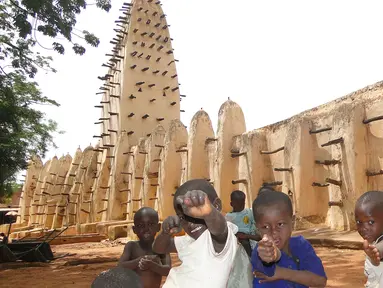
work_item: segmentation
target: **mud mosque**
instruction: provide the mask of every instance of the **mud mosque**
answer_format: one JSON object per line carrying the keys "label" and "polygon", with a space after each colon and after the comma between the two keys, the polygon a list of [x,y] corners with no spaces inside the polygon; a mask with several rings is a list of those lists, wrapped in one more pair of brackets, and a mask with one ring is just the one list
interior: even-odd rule
{"label": "mud mosque", "polygon": [[180,121],[180,103],[184,96],[180,90],[169,27],[159,0],[135,0],[123,4],[120,17],[115,21],[115,36],[111,41],[113,47],[103,64],[107,73],[99,77],[103,82],[98,92],[100,103],[94,108],[100,110],[100,117],[94,124],[100,126],[99,142],[95,147],[78,148],[72,156],[55,157],[44,163],[38,158],[31,159],[20,199],[17,224],[12,226],[13,237],[36,236],[48,230],[69,227],[64,234],[70,235],[101,234],[113,239],[130,236],[133,215],[142,205],[158,209],[161,220],[173,213],[172,196],[177,186],[191,178],[205,178],[214,186],[222,199],[224,212],[229,211],[229,195],[234,188],[246,192],[249,206],[261,185],[269,185],[291,196],[299,228],[322,224],[338,230],[350,230],[355,228],[353,212],[356,199],[366,190],[383,188],[383,81],[369,86],[331,102],[272,125],[248,132],[241,106],[229,100],[222,104],[219,110],[218,130],[214,131],[208,114],[202,110],[195,114],[188,128]]}

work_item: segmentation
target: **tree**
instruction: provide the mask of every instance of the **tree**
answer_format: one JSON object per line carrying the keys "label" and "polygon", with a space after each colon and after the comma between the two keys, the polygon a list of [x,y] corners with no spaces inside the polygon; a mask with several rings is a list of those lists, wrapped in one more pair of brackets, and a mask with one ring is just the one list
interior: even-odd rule
{"label": "tree", "polygon": [[[99,46],[99,39],[93,34],[85,30],[80,32],[75,28],[76,22],[76,18],[87,6],[86,0],[62,0],[58,1],[46,0],[20,0],[2,0],[0,4],[0,60],[8,60],[8,65],[17,70],[17,73],[25,73],[33,79],[39,68],[46,69],[50,69],[49,64],[52,59],[33,52],[33,48],[37,42],[36,35],[39,33],[57,39],[58,36],[62,36],[68,41],[73,44],[72,48],[76,54],[82,55],[87,51],[84,47],[73,40],[74,36],[84,40],[88,44],[95,47]],[[111,7],[111,0],[96,0],[95,5],[102,10],[109,11]],[[52,42],[52,49],[63,55],[65,51],[64,46],[57,41]]]}
{"label": "tree", "polygon": [[[40,69],[56,72],[51,66],[52,58],[39,54],[34,48],[37,42],[36,35],[41,34],[52,38],[52,49],[61,54],[65,53],[64,45],[56,39],[63,37],[72,44],[73,51],[80,56],[87,52],[83,45],[73,40],[75,37],[96,48],[100,41],[95,35],[87,31],[79,31],[75,28],[77,16],[88,6],[84,0],[62,0],[58,1],[46,0],[2,0],[0,4],[0,198],[10,191],[12,184],[15,180],[16,173],[26,168],[27,162],[33,154],[43,157],[51,145],[55,145],[53,141],[53,133],[57,131],[57,125],[54,121],[45,119],[44,113],[36,109],[36,105],[51,105],[60,106],[57,102],[43,96],[36,83],[32,79]],[[111,0],[96,0],[95,5],[102,10],[109,11],[111,7]]]}
{"label": "tree", "polygon": [[12,197],[13,193],[20,191],[22,188],[22,184],[16,182],[12,182],[8,184],[6,188],[7,188],[6,192],[0,198],[0,203],[4,203],[8,205],[12,204]]}
{"label": "tree", "polygon": [[15,180],[15,174],[19,171],[27,168],[27,161],[33,155],[45,155],[48,149],[51,145],[55,146],[53,139],[52,133],[57,130],[57,124],[53,121],[44,119],[44,113],[33,108],[33,104],[48,104],[58,106],[58,103],[43,96],[38,88],[36,83],[32,82],[28,82],[24,75],[11,72],[8,76],[0,75],[0,197],[9,191],[10,186]]}

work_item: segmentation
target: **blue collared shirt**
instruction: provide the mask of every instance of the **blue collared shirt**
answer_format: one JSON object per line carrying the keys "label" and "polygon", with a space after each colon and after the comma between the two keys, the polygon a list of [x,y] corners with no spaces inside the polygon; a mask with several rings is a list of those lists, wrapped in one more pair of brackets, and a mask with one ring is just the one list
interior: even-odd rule
{"label": "blue collared shirt", "polygon": [[[308,271],[323,277],[327,278],[324,269],[321,259],[316,254],[310,243],[302,236],[290,237],[290,251],[293,257],[291,257],[282,252],[280,261],[278,263],[278,267],[288,268],[294,270],[299,270]],[[274,275],[276,264],[266,267],[258,256],[257,247],[252,252],[251,262],[253,269],[270,277]],[[287,288],[288,287],[303,288],[308,287],[297,283],[290,282],[283,280],[265,283],[259,283],[260,278],[254,278],[253,283],[253,287]]]}

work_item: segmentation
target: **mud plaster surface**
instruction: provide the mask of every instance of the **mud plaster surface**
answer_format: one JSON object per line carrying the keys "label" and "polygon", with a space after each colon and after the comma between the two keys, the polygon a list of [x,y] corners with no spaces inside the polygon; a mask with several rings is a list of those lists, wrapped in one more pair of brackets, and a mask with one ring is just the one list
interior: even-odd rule
{"label": "mud plaster surface", "polygon": [[[82,288],[89,287],[94,278],[101,272],[115,266],[123,250],[123,244],[116,242],[107,242],[103,243],[91,243],[69,244],[52,247],[56,257],[68,253],[75,254],[54,261],[48,264],[40,264],[40,267],[26,267],[19,264],[15,265],[0,265],[0,271],[1,287],[11,287],[13,288],[22,287],[26,285],[30,287],[58,287],[62,288],[71,287]],[[327,287],[362,287],[365,280],[363,273],[364,256],[362,251],[321,248],[315,248],[323,262],[329,279]],[[172,257],[172,261],[174,265],[179,265],[179,261],[175,253]],[[80,264],[92,260],[99,261],[106,261],[103,263],[89,264]]]}

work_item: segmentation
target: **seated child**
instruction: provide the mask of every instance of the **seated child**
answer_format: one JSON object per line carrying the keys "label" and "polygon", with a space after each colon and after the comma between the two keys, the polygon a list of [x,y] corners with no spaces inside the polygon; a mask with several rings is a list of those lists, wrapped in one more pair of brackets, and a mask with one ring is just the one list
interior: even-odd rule
{"label": "seated child", "polygon": [[261,240],[261,238],[256,232],[252,209],[245,208],[245,204],[246,196],[244,192],[236,190],[231,193],[231,200],[230,204],[233,208],[233,212],[227,213],[225,219],[235,224],[238,228],[238,232],[236,235],[239,241],[242,245],[250,258],[253,247],[255,247],[257,241]]}
{"label": "seated child", "polygon": [[254,217],[258,231],[263,235],[262,240],[258,242],[256,249],[253,250],[251,260],[255,277],[253,283],[253,287],[271,287],[275,288],[282,287],[325,287],[327,282],[327,278],[321,261],[308,241],[301,236],[292,237],[293,223],[293,210],[290,198],[284,193],[275,191],[271,188],[263,188],[253,203],[253,209]]}
{"label": "seated child", "polygon": [[126,244],[122,255],[119,261],[118,266],[133,270],[141,277],[142,283],[144,288],[151,288],[160,287],[162,279],[162,276],[167,276],[170,270],[170,255],[166,254],[155,254],[152,249],[152,245],[154,241],[157,232],[159,232],[161,227],[159,220],[158,213],[150,207],[143,207],[136,212],[134,216],[134,223],[133,230],[140,240],[136,241],[131,241]]}
{"label": "seated child", "polygon": [[140,278],[134,271],[130,270],[120,267],[116,267],[109,270],[100,273],[92,283],[91,288],[143,288]]}
{"label": "seated child", "polygon": [[[194,179],[186,182],[178,188],[175,194],[173,204],[177,216],[171,216],[164,220],[161,233],[154,242],[153,250],[158,253],[178,253],[178,256],[182,263],[179,267],[173,267],[170,272],[162,288],[169,288],[179,287],[186,288],[226,288],[228,279],[237,250],[237,241],[235,235],[237,232],[237,227],[233,224],[225,220],[224,216],[220,213],[222,205],[213,186],[204,179]],[[179,237],[171,237],[175,234],[179,233],[182,227],[187,235]]]}
{"label": "seated child", "polygon": [[355,218],[359,234],[363,237],[364,241],[363,247],[366,254],[365,267],[365,273],[367,280],[365,287],[370,288],[374,288],[383,287],[383,263],[382,265],[383,252],[383,192],[379,191],[370,191],[365,193],[357,200],[355,210]]}

